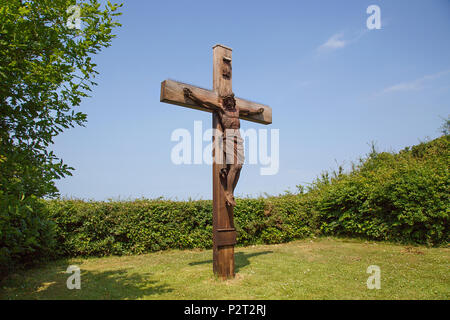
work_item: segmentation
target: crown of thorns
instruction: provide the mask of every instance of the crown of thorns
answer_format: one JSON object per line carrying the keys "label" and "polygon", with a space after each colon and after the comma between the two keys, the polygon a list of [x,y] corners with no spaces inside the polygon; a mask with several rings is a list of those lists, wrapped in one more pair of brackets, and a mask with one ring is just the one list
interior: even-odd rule
{"label": "crown of thorns", "polygon": [[235,100],[234,97],[235,97],[233,92],[232,94],[231,92],[231,94],[223,96],[222,97],[223,100]]}

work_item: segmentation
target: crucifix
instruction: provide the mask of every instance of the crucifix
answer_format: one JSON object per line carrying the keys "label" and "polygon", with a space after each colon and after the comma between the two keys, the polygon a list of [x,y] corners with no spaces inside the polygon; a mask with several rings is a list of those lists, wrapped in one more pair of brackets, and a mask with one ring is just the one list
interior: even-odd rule
{"label": "crucifix", "polygon": [[263,124],[270,124],[272,120],[272,110],[268,106],[235,97],[232,91],[232,49],[223,45],[218,44],[213,47],[213,91],[171,80],[166,80],[161,83],[161,92],[160,101],[167,103],[195,109],[212,113],[213,139],[213,224],[213,272],[222,279],[235,277],[234,266],[234,246],[236,242],[236,233],[233,216],[235,203],[234,190],[238,180],[244,159],[243,141],[239,133],[240,119],[246,120]]}

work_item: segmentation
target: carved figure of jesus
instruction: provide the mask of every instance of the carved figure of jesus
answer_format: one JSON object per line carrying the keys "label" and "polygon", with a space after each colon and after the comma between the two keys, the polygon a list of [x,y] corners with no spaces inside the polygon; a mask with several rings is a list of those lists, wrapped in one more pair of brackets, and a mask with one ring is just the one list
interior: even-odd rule
{"label": "carved figure of jesus", "polygon": [[220,124],[224,133],[223,138],[223,147],[226,163],[226,167],[221,169],[220,174],[224,184],[226,206],[235,206],[234,191],[238,181],[244,160],[243,140],[240,134],[240,121],[239,116],[246,115],[260,114],[264,112],[264,107],[254,111],[237,107],[236,101],[233,94],[221,97],[221,101],[217,104],[208,103],[195,96],[189,88],[184,88],[184,95],[198,104],[218,114]]}

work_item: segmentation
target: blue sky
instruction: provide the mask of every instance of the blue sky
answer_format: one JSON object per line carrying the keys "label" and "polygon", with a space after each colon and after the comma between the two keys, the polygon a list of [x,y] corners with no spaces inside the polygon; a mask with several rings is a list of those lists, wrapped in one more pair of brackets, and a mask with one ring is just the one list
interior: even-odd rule
{"label": "blue sky", "polygon": [[[280,129],[280,168],[278,174],[270,176],[259,175],[259,165],[245,165],[235,193],[240,196],[282,193],[286,190],[296,191],[295,185],[309,183],[324,170],[336,168],[336,163],[346,165],[369,152],[369,142],[375,141],[380,151],[396,151],[440,134],[439,128],[450,113],[450,0],[344,1],[142,1],[125,1],[119,21],[123,24],[111,46],[95,57],[99,73],[91,98],[85,99],[79,109],[88,114],[87,126],[68,130],[55,139],[54,152],[76,169],[73,175],[56,182],[63,197],[103,200],[163,197],[173,199],[212,199],[211,165],[174,165],[170,156],[175,143],[169,139],[176,128],[185,128],[192,132],[195,121],[203,121],[204,131],[211,125],[211,114],[159,102],[160,81],[169,78],[208,88],[212,88],[212,46],[219,43],[233,48],[233,90],[237,96],[269,105],[273,111],[273,124],[269,126],[243,121],[242,129]],[[381,29],[368,30],[366,8],[374,3],[381,8]]]}

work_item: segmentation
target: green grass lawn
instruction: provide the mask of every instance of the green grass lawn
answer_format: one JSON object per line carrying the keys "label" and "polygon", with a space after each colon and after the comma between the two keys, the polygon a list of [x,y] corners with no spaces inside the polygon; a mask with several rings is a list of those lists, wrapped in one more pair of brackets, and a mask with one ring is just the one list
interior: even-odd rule
{"label": "green grass lawn", "polygon": [[[212,250],[173,250],[135,256],[66,259],[53,262],[41,267],[14,274],[0,283],[0,299],[7,299],[450,299],[449,248],[412,247],[379,242],[330,238],[318,238],[276,245],[264,245],[236,248],[236,279],[223,281],[212,276]],[[68,290],[65,283],[69,275],[64,272],[70,264],[81,268],[81,290]],[[366,283],[368,276],[366,270],[369,265],[378,265],[381,270],[381,289],[368,290]]]}

